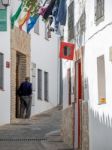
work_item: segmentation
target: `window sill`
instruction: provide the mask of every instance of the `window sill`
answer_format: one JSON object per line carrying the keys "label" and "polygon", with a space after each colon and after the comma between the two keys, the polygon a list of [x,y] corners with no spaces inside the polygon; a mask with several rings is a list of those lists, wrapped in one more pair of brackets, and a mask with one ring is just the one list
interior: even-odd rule
{"label": "window sill", "polygon": [[100,23],[104,21],[104,16],[101,17],[95,20],[96,26],[100,24]]}

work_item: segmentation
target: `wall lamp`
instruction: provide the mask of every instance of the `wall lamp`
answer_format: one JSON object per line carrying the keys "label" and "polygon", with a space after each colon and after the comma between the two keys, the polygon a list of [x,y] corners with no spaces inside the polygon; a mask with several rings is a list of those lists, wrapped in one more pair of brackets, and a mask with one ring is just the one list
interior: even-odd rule
{"label": "wall lamp", "polygon": [[10,1],[10,0],[1,0],[3,6],[7,7],[8,5],[9,7]]}

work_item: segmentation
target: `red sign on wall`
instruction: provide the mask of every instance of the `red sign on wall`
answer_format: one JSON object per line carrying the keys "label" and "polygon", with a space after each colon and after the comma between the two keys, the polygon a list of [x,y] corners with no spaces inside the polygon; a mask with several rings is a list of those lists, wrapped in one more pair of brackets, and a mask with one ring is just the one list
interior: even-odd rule
{"label": "red sign on wall", "polygon": [[10,68],[10,62],[6,61],[6,68]]}
{"label": "red sign on wall", "polygon": [[74,56],[74,51],[75,45],[71,43],[63,42],[61,42],[60,47],[60,52],[59,57],[62,59],[73,60]]}

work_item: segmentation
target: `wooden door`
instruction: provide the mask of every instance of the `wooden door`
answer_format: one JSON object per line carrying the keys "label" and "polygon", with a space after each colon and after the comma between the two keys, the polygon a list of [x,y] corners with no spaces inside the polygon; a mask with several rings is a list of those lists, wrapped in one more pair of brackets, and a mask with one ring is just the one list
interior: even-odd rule
{"label": "wooden door", "polygon": [[82,98],[82,86],[81,71],[81,62],[79,59],[77,62],[76,60],[75,67],[75,102],[74,106],[75,104],[74,111],[74,148],[76,149],[80,148],[80,134],[81,136],[80,129],[80,125],[81,127],[80,122],[80,101]]}

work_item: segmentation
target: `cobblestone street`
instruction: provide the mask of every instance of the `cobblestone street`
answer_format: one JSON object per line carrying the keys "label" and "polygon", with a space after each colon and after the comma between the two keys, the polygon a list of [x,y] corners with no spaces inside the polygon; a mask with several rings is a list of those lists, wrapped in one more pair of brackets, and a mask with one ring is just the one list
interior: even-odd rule
{"label": "cobblestone street", "polygon": [[7,125],[0,127],[0,150],[73,150],[65,144],[63,143],[61,135],[61,110],[58,109],[60,108],[55,108],[51,110],[43,113],[39,115],[33,117],[29,120],[21,120],[19,121],[21,122],[10,125]]}

